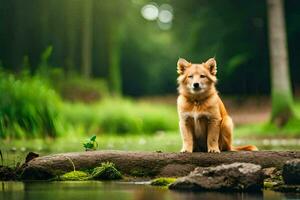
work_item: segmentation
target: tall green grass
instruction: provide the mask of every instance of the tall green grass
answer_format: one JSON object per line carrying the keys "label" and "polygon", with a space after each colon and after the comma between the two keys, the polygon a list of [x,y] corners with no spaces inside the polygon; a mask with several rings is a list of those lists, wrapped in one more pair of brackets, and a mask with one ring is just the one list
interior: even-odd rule
{"label": "tall green grass", "polygon": [[[109,99],[105,80],[94,79],[86,80],[77,75],[66,76],[60,70],[49,65],[48,61],[52,53],[53,49],[51,45],[42,52],[40,62],[34,76],[29,75],[30,64],[27,56],[24,57],[23,67],[24,71],[18,76],[5,72],[0,69],[0,138],[49,137],[54,137],[69,134],[81,135],[103,133],[125,134],[126,133],[154,133],[158,131],[171,131],[177,129],[177,116],[175,108],[161,105],[154,105],[138,103],[130,100],[118,99]],[[62,100],[62,99],[74,102],[80,101],[87,102],[98,102],[93,104],[75,103],[70,103]]]}
{"label": "tall green grass", "polygon": [[119,134],[134,133],[154,133],[160,131],[170,131],[177,130],[178,126],[178,120],[175,108],[169,106],[163,105],[139,103],[134,101],[122,99],[107,99],[95,104],[87,106],[84,104],[65,104],[63,110],[64,118],[74,126],[76,126],[82,130],[86,130],[89,134],[98,133],[115,133]]}
{"label": "tall green grass", "polygon": [[5,138],[9,137],[13,138],[36,137],[54,137],[67,134],[80,135],[110,133],[118,134],[135,133],[154,133],[160,131],[172,131],[177,130],[177,116],[175,108],[170,106],[145,103],[140,103],[131,100],[110,98],[107,97],[103,100],[94,104],[64,102],[57,93],[49,85],[49,81],[39,76],[31,76],[24,74],[20,77],[1,71],[0,72],[0,137]]}
{"label": "tall green grass", "polygon": [[20,79],[11,74],[0,71],[0,137],[11,137],[18,138],[28,136],[26,137],[47,136],[54,137],[62,133],[61,121],[59,114],[59,109],[61,102],[59,97],[43,80],[38,77],[30,77],[27,75],[23,75]]}

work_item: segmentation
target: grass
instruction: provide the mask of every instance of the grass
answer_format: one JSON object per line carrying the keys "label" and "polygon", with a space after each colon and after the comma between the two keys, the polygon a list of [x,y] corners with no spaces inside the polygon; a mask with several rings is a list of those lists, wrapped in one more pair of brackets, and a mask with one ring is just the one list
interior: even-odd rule
{"label": "grass", "polygon": [[63,133],[63,132],[59,110],[61,105],[61,101],[58,95],[42,80],[38,77],[30,77],[25,75],[18,79],[16,76],[0,71],[0,138],[11,137],[15,138],[28,137],[47,136],[54,137]]}
{"label": "grass", "polygon": [[148,133],[152,134],[159,131],[173,131],[177,130],[178,122],[176,111],[173,107],[166,105],[161,105],[157,104],[154,106],[148,103],[138,103],[128,99],[104,99],[106,100],[88,106],[80,103],[74,104],[65,104],[62,111],[64,119],[77,129],[76,132],[80,132],[80,130],[84,130],[86,134],[101,133],[115,133],[119,134],[134,133]]}
{"label": "grass", "polygon": [[[43,73],[40,72],[41,75],[31,76],[25,73],[19,77],[2,71],[0,71],[0,138],[26,138],[67,136],[83,136],[99,134],[117,134],[121,135],[128,134],[153,134],[161,132],[173,132],[178,130],[178,117],[176,111],[176,106],[172,105],[131,100],[131,99],[103,97],[101,101],[97,101],[89,104],[85,103],[64,101],[50,85],[48,80],[43,80]],[[235,131],[237,136],[264,136],[294,137],[300,135],[300,101],[296,101],[294,108],[297,118],[291,120],[281,129],[267,123],[253,124],[237,127]],[[92,91],[97,90],[97,87],[93,88],[90,86],[96,84],[92,82],[82,88],[89,87]],[[82,85],[81,81],[75,80],[72,84]],[[101,88],[106,86],[102,83]],[[107,92],[102,92],[103,95]]]}
{"label": "grass", "polygon": [[238,137],[261,137],[269,137],[286,138],[290,138],[299,137],[300,133],[300,102],[299,100],[294,103],[293,108],[293,109],[295,116],[287,122],[284,126],[280,128],[273,124],[268,122],[265,122],[253,124],[249,124],[245,125],[235,128],[235,132]]}
{"label": "grass", "polygon": [[299,137],[300,133],[300,122],[299,118],[294,118],[290,120],[289,120],[285,126],[281,128],[280,128],[273,124],[268,122],[262,123],[244,125],[236,128],[234,131],[235,133],[238,137],[257,138],[264,138],[268,137],[279,138],[295,138]]}
{"label": "grass", "polygon": [[34,76],[24,75],[19,77],[0,71],[0,138],[24,138],[47,137],[56,137],[62,135],[85,135],[109,133],[123,134],[132,133],[143,133],[152,134],[161,131],[173,131],[177,129],[177,116],[175,108],[172,106],[146,103],[136,102],[129,99],[111,98],[104,98],[103,100],[88,104],[84,103],[72,103],[62,100],[55,90],[50,87],[47,80],[45,80],[40,76]]}

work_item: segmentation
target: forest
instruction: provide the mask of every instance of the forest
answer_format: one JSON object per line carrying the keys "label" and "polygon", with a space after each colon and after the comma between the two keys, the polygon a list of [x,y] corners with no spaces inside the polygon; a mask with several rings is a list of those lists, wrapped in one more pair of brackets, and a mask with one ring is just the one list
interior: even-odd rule
{"label": "forest", "polygon": [[[0,199],[76,199],[100,197],[114,199],[223,199],[298,199],[300,188],[300,36],[300,0],[294,0],[136,0],[0,0],[0,194]],[[182,77],[194,78],[182,72],[195,64],[210,75],[198,75],[211,84],[215,84],[222,102],[207,103],[210,96],[203,97],[192,88],[187,93],[191,98],[184,96],[178,85],[183,84]],[[179,94],[194,108],[191,112],[181,112],[181,101],[175,102]],[[215,119],[210,112],[198,111],[203,108],[219,110]],[[187,128],[190,118],[194,118],[192,128]]]}
{"label": "forest", "polygon": [[[239,132],[253,132],[258,135],[262,134],[299,135],[298,121],[299,105],[298,101],[300,80],[299,76],[299,37],[300,27],[298,21],[300,13],[298,0],[287,0],[283,2],[283,26],[278,28],[270,14],[270,9],[264,1],[257,0],[252,2],[234,0],[202,1],[191,0],[184,2],[179,0],[150,2],[142,0],[123,1],[119,0],[107,1],[64,0],[28,1],[14,0],[1,2],[0,23],[0,74],[1,78],[0,93],[0,137],[5,138],[33,138],[44,135],[51,137],[67,135],[86,135],[108,133],[155,133],[161,131],[174,132],[178,130],[176,109],[176,61],[181,57],[195,63],[201,63],[211,57],[216,58],[218,65],[218,88],[220,95],[224,97],[233,113]],[[285,36],[281,46],[276,46],[276,37],[280,36],[280,28]],[[248,107],[259,113],[247,116]],[[281,48],[285,53],[273,51]],[[238,112],[240,105],[243,112]],[[244,118],[252,118],[243,122]]]}
{"label": "forest", "polygon": [[[139,0],[126,1],[118,0],[109,1],[105,0],[90,1],[80,0],[47,0],[43,1],[35,0],[24,1],[20,0],[1,1],[0,24],[0,58],[2,68],[14,73],[19,73],[27,67],[32,75],[37,72],[43,63],[47,65],[50,71],[55,71],[65,78],[77,77],[91,79],[100,79],[105,81],[111,93],[118,93],[128,96],[140,96],[176,94],[176,73],[175,66],[179,56],[195,62],[202,62],[211,57],[215,57],[219,64],[219,91],[225,95],[270,95],[270,64],[269,55],[267,9],[265,1],[257,0],[252,1],[222,0],[157,1],[153,7],[165,10],[167,14],[164,19],[147,20],[141,13],[141,9],[149,1]],[[299,75],[299,58],[297,52],[299,52],[299,2],[295,0],[285,0],[285,16],[289,58],[289,63],[293,92],[297,93],[300,84]],[[49,48],[48,60],[43,60],[42,55]]]}

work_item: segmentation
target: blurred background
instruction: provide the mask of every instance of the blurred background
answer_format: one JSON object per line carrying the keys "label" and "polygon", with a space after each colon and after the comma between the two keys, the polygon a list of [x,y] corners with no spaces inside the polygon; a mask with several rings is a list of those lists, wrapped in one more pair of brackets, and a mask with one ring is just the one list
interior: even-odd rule
{"label": "blurred background", "polygon": [[[264,149],[278,149],[299,148],[300,124],[299,118],[300,110],[300,56],[300,0],[286,0],[272,6],[272,1],[256,0],[249,1],[231,0],[157,0],[153,1],[141,0],[17,0],[0,0],[0,149],[9,152],[34,150],[42,152],[65,151],[82,149],[82,140],[92,135],[98,135],[99,149],[147,150],[179,151],[181,145],[176,108],[177,82],[176,65],[178,58],[182,57],[194,63],[200,63],[214,56],[218,63],[218,90],[236,124],[235,137],[235,144],[247,143],[251,140]],[[288,53],[286,65],[287,76],[271,73],[278,70],[271,54],[273,48],[272,35],[278,31],[286,34],[283,50]],[[272,13],[276,15],[276,6],[283,11],[283,26],[272,25]],[[276,89],[272,82],[288,83],[286,89]]]}

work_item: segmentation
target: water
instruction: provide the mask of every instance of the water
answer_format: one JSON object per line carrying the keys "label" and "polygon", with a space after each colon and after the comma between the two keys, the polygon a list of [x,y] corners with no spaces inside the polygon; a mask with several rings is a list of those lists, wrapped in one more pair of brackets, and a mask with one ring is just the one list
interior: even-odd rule
{"label": "water", "polygon": [[[198,199],[219,200],[230,200],[241,199],[245,200],[268,199],[272,200],[283,199],[300,199],[300,194],[292,193],[286,194],[270,191],[265,191],[261,193],[228,193],[206,192],[178,192],[151,186],[145,184],[110,182],[87,181],[85,182],[0,182],[0,200],[46,200],[50,199],[61,200],[92,200],[96,199],[111,200],[174,200],[185,199],[194,200]],[[58,139],[54,141],[37,140],[31,141],[0,141],[0,145],[4,159],[4,164],[14,166],[19,162],[23,162],[26,155],[30,150],[45,155],[53,153],[76,151],[83,151],[82,144],[82,140],[76,138],[73,140]],[[126,137],[119,137],[115,138],[105,137],[99,138],[99,143],[100,149],[111,149],[142,151],[152,151],[161,150],[165,152],[177,152],[180,147],[180,138],[176,134],[171,135]],[[248,143],[254,144],[263,150],[300,150],[300,139],[265,139],[252,141],[235,140],[237,145],[242,145]]]}
{"label": "water", "polygon": [[143,184],[115,182],[86,181],[84,182],[23,182],[0,182],[0,200],[46,200],[50,199],[61,200],[87,200],[91,199],[128,200],[177,200],[181,199],[196,200],[203,199],[210,200],[231,200],[240,199],[247,200],[268,199],[272,200],[283,199],[300,199],[300,194],[286,194],[269,191],[265,191],[262,193],[229,193],[207,192],[179,192]]}

